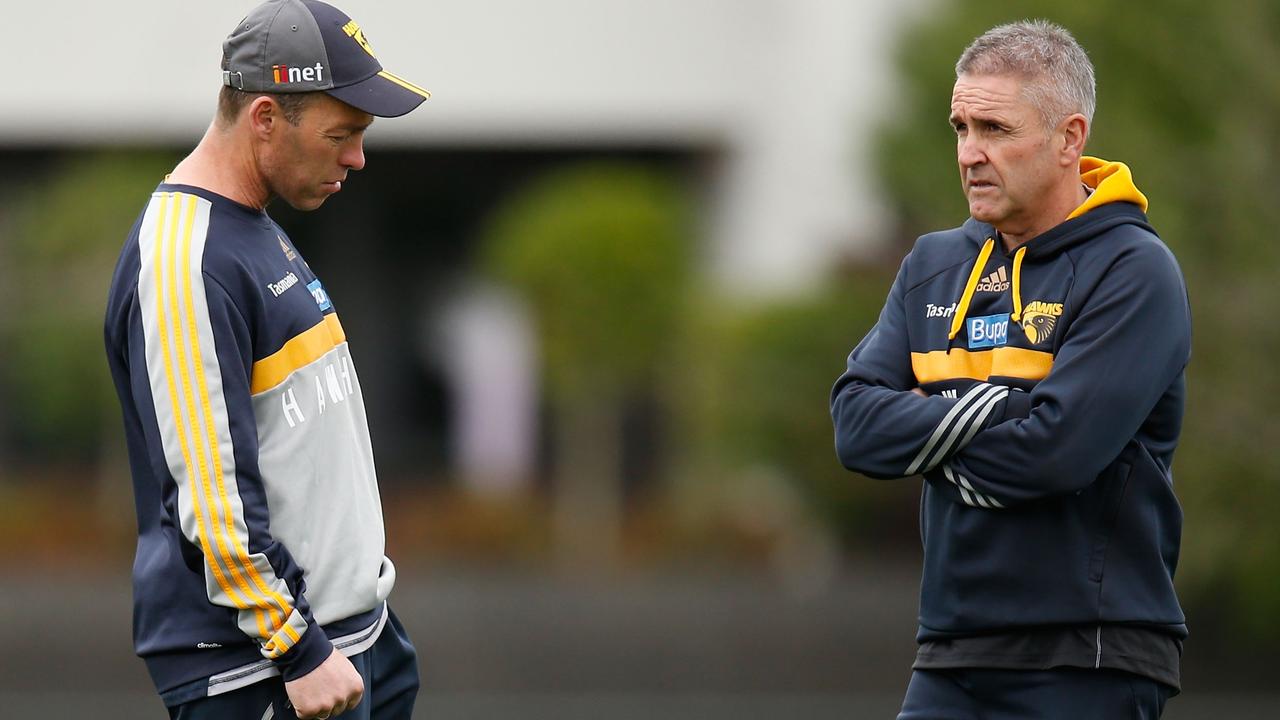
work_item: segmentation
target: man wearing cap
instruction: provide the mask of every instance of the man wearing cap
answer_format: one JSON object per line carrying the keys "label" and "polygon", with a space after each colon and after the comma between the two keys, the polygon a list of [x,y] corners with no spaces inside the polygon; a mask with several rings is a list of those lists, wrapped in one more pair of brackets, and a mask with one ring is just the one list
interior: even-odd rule
{"label": "man wearing cap", "polygon": [[350,171],[363,168],[362,139],[374,116],[403,116],[427,98],[429,93],[381,68],[359,24],[331,5],[313,0],[270,0],[253,9],[225,41],[217,115],[198,145],[159,186],[129,234],[113,277],[105,324],[108,363],[120,398],[134,483],[139,535],[133,574],[135,643],[172,718],[410,718],[418,686],[416,652],[386,600],[395,582],[395,568],[385,555],[382,514],[360,384],[334,300],[264,207],[276,196],[298,209],[313,210],[340,190]]}

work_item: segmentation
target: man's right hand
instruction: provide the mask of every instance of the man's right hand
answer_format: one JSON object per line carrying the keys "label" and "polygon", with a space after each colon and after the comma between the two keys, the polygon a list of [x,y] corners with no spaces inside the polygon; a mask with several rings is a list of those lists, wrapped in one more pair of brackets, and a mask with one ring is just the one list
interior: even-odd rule
{"label": "man's right hand", "polygon": [[335,649],[327,659],[306,675],[285,683],[286,692],[299,719],[306,720],[325,720],[356,706],[360,701],[364,692],[363,679],[348,659]]}

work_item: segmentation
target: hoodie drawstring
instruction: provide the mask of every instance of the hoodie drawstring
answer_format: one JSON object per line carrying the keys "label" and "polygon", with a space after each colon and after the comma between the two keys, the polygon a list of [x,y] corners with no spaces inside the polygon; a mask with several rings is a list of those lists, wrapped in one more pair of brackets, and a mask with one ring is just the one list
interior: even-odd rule
{"label": "hoodie drawstring", "polygon": [[[988,238],[982,247],[973,266],[961,297],[954,313],[947,341],[954,340],[962,326],[980,278],[994,247],[994,238]],[[1010,320],[1014,323],[1020,323],[1023,307],[1020,291],[1020,280],[1021,268],[1027,249],[1025,245],[1017,249],[1014,257],[1011,284],[1013,311]]]}
{"label": "hoodie drawstring", "polygon": [[1012,288],[1013,311],[1011,317],[1011,321],[1015,323],[1020,323],[1023,307],[1020,291],[1020,271],[1023,259],[1027,249],[1025,245],[1018,249],[1013,260],[1012,281]]}
{"label": "hoodie drawstring", "polygon": [[[962,326],[978,282],[994,247],[994,238],[988,238],[984,244],[974,264],[955,312],[948,337],[949,342],[954,339]],[[1016,264],[1015,266],[1015,283],[1016,279]]]}
{"label": "hoodie drawstring", "polygon": [[[1092,190],[1085,202],[1073,211],[1067,219],[1074,219],[1106,204],[1117,202],[1133,203],[1144,213],[1148,207],[1148,200],[1138,189],[1133,181],[1131,172],[1125,164],[1085,156],[1080,161],[1081,182]],[[963,325],[978,283],[994,246],[994,239],[989,236],[982,247],[969,276],[953,316],[947,342],[953,341]],[[1013,311],[1010,316],[1011,323],[1020,324],[1024,308],[1021,295],[1021,268],[1027,249],[1025,245],[1018,248],[1013,259],[1011,290]]]}

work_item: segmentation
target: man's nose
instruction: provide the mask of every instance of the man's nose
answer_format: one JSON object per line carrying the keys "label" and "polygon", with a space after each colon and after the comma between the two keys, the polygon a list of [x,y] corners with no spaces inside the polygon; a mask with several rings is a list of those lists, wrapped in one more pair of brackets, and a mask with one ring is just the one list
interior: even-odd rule
{"label": "man's nose", "polygon": [[362,139],[357,139],[347,147],[340,156],[339,161],[341,165],[352,170],[361,170],[365,164],[365,158],[362,145]]}
{"label": "man's nose", "polygon": [[960,165],[966,167],[972,167],[985,162],[985,150],[981,141],[974,133],[968,133],[959,139],[957,147],[958,159]]}

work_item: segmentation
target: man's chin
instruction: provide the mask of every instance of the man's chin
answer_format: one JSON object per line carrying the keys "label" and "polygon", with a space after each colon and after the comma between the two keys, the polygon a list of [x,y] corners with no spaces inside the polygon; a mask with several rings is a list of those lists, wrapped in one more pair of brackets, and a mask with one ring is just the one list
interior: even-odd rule
{"label": "man's chin", "polygon": [[289,198],[284,198],[287,204],[296,210],[305,212],[317,209],[328,199],[328,195],[323,197],[316,197],[295,199]]}
{"label": "man's chin", "polygon": [[997,208],[993,208],[990,204],[984,203],[971,203],[969,205],[970,216],[977,221],[993,225],[1002,217]]}

